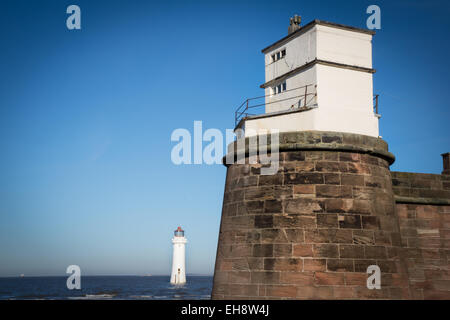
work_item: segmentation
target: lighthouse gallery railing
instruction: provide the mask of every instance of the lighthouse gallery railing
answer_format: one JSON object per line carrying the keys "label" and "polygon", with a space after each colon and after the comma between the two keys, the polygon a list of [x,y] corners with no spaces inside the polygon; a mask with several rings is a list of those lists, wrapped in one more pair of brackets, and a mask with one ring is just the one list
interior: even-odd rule
{"label": "lighthouse gallery railing", "polygon": [[[257,108],[261,109],[267,105],[276,103],[285,102],[288,104],[287,101],[295,99],[302,99],[302,104],[297,107],[298,109],[307,108],[309,103],[311,103],[317,95],[317,85],[313,84],[309,84],[307,85],[287,90],[282,92],[278,94],[272,94],[255,97],[246,99],[235,111],[235,126],[237,126],[241,120],[249,116],[263,114],[264,110],[259,113]],[[298,90],[300,93],[294,96],[282,99],[277,99],[273,101],[260,103],[252,104],[256,101],[269,97],[280,96],[288,92],[295,91],[293,90]],[[378,108],[379,96],[377,93],[373,98],[373,109],[375,114],[378,114]]]}

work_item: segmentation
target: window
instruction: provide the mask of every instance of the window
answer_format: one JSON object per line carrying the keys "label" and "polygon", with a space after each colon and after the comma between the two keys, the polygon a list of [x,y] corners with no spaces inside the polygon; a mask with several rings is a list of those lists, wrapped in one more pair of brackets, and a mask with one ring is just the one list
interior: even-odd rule
{"label": "window", "polygon": [[283,49],[271,55],[272,61],[273,62],[275,62],[285,57],[286,55],[286,49]]}
{"label": "window", "polygon": [[281,83],[274,87],[272,87],[272,94],[278,94],[283,92],[286,91],[287,87],[285,80],[283,83]]}

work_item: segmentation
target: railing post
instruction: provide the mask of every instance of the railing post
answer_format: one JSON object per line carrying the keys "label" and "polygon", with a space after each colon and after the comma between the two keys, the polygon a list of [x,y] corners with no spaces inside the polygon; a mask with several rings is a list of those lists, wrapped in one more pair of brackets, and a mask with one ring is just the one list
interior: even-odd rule
{"label": "railing post", "polygon": [[378,99],[379,95],[377,93],[376,98],[376,114],[378,114]]}
{"label": "railing post", "polygon": [[306,108],[306,104],[307,94],[307,89],[308,85],[306,85],[305,88],[304,105],[305,109]]}

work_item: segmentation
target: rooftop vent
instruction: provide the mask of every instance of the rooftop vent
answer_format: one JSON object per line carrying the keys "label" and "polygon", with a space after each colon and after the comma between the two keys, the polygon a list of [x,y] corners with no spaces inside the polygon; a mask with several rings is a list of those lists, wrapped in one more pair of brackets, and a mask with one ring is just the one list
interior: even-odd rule
{"label": "rooftop vent", "polygon": [[299,29],[300,29],[301,17],[295,14],[293,18],[290,18],[290,24],[288,28],[288,34],[290,34],[294,32]]}

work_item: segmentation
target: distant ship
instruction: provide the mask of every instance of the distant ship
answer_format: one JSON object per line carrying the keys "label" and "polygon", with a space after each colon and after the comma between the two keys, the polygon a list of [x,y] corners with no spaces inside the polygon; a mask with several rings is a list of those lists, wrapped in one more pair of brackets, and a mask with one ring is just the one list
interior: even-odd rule
{"label": "distant ship", "polygon": [[24,274],[20,274],[21,279],[22,278],[26,276]]}

